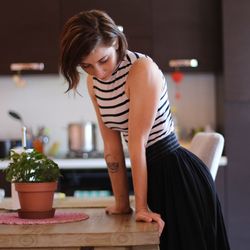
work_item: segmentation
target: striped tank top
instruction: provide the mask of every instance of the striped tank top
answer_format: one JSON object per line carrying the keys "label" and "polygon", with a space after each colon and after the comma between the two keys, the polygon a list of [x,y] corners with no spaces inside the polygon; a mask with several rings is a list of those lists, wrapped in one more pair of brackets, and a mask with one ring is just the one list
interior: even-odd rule
{"label": "striped tank top", "polygon": [[[110,78],[111,79],[103,81],[93,76],[93,86],[95,95],[102,119],[104,123],[108,128],[119,131],[121,132],[127,144],[128,142],[128,123],[129,103],[129,99],[125,92],[125,86],[128,75],[130,68],[136,60],[142,57],[148,57],[142,54],[129,51],[128,50],[124,58]],[[146,147],[147,147],[164,138],[174,131],[174,127],[173,120],[171,115],[169,101],[168,97],[167,84],[164,75],[162,74],[164,85],[158,106],[156,117],[155,119],[149,135]]]}

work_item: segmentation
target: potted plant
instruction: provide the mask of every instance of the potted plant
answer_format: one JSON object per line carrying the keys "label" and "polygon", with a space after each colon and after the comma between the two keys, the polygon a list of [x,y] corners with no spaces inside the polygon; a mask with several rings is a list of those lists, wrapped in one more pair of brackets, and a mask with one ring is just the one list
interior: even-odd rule
{"label": "potted plant", "polygon": [[15,188],[18,193],[19,200],[21,209],[18,211],[19,217],[26,218],[48,218],[54,216],[55,209],[53,209],[53,199],[54,193],[57,188],[57,181],[60,176],[60,171],[58,165],[52,160],[48,158],[44,154],[32,149],[27,149],[19,153],[15,151],[11,150],[10,157],[10,162],[7,168],[4,170],[6,175],[6,180],[15,183]]}

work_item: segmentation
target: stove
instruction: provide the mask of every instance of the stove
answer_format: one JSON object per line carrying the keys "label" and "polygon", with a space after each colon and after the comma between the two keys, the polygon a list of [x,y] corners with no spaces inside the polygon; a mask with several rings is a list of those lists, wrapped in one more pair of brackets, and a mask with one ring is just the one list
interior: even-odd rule
{"label": "stove", "polygon": [[91,158],[93,159],[104,158],[104,153],[100,151],[92,151],[88,152],[78,151],[70,151],[66,154],[66,158],[70,159],[74,158],[85,159],[91,159]]}

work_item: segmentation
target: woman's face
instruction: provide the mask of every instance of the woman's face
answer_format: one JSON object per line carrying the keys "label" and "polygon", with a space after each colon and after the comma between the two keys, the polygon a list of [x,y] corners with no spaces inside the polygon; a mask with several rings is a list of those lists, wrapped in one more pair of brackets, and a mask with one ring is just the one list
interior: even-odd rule
{"label": "woman's face", "polygon": [[107,47],[103,45],[99,45],[94,49],[93,49],[91,53],[82,61],[80,65],[82,69],[90,75],[96,77],[101,80],[107,80],[112,74],[116,68],[117,66],[117,54],[116,47],[114,46]]}

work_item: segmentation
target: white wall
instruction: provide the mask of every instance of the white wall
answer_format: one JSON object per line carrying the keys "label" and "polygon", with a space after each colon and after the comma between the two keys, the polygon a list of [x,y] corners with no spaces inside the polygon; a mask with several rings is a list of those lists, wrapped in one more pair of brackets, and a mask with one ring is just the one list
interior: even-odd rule
{"label": "white wall", "polygon": [[[201,128],[210,127],[215,130],[216,124],[216,109],[215,76],[212,74],[186,74],[180,84],[176,87],[177,86],[173,81],[169,75],[166,76],[167,78],[169,89],[169,97],[172,105],[175,109],[178,126],[183,132],[183,135],[185,131],[188,132],[194,128]],[[177,87],[181,96],[179,100],[175,98],[175,94]]]}
{"label": "white wall", "polygon": [[[64,155],[67,151],[67,125],[72,122],[91,121],[96,122],[96,117],[90,100],[87,93],[85,81],[85,77],[83,76],[79,87],[79,91],[82,96],[70,94],[63,94],[67,86],[62,78],[56,75],[38,75],[34,76],[22,76],[27,83],[24,88],[18,88],[13,81],[12,77],[8,76],[0,77],[0,139],[15,138],[20,138],[20,123],[9,116],[7,111],[13,110],[21,114],[27,126],[36,131],[38,127],[43,125],[49,128],[50,143],[47,147],[47,150],[53,142],[60,142],[60,153]],[[211,74],[200,74],[190,75],[185,76],[179,87],[180,92],[182,96],[180,100],[175,100],[174,96],[175,92],[175,85],[169,75],[166,76],[169,84],[170,101],[176,107],[178,123],[179,127],[189,130],[190,128],[204,126],[207,124],[215,125],[215,109],[214,76]],[[102,149],[102,142],[98,130],[98,148]]]}

